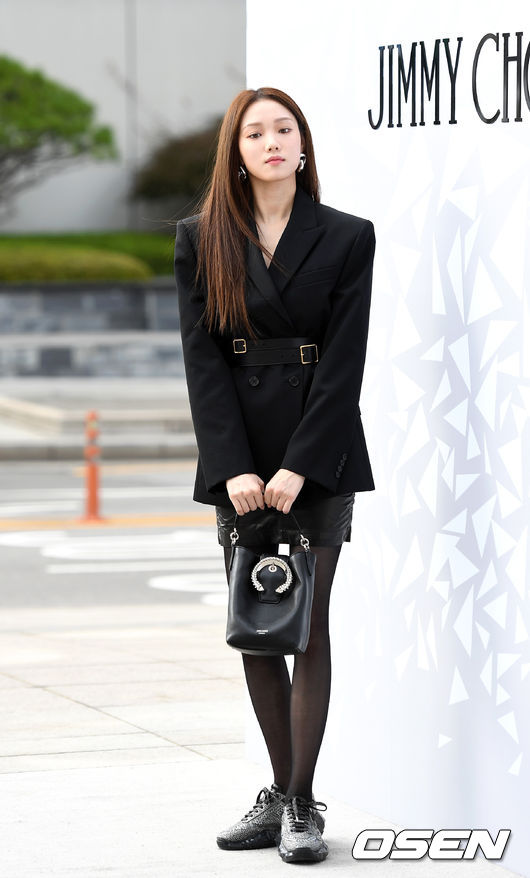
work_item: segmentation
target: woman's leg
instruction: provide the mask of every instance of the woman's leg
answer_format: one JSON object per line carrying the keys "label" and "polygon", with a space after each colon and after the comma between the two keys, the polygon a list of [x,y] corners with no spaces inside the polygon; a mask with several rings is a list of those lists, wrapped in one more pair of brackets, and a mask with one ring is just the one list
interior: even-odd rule
{"label": "woman's leg", "polygon": [[341,548],[340,544],[332,547],[310,547],[316,556],[315,582],[310,637],[306,653],[295,655],[291,693],[290,719],[292,748],[292,769],[288,787],[285,791],[288,796],[300,795],[309,800],[313,799],[312,785],[313,777],[326,723],[329,703],[331,680],[331,659],[329,629],[329,605],[331,588]]}
{"label": "woman's leg", "polygon": [[[291,774],[291,750],[290,707],[291,681],[284,656],[261,656],[242,653],[244,672],[252,704],[264,737],[271,761],[275,781],[285,793]],[[248,546],[256,552],[278,553],[278,545]],[[225,546],[224,550],[226,574],[228,579],[228,568],[231,549]]]}

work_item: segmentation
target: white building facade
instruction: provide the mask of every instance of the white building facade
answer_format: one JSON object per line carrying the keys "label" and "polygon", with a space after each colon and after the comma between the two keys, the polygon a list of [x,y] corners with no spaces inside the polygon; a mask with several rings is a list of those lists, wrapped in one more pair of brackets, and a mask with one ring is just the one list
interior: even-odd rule
{"label": "white building facade", "polygon": [[0,0],[0,52],[77,92],[95,105],[97,123],[112,126],[120,156],[119,161],[97,162],[89,159],[57,173],[17,196],[14,212],[0,224],[0,232],[106,229],[136,227],[147,230],[160,228],[152,219],[160,214],[147,203],[130,204],[127,197],[134,171],[164,139],[197,131],[223,113],[235,94],[245,87],[245,4],[243,0],[77,0]]}

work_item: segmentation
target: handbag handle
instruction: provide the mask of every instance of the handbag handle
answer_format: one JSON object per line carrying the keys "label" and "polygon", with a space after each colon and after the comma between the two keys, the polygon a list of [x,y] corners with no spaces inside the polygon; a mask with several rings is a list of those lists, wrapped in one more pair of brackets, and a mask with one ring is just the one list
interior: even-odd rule
{"label": "handbag handle", "polygon": [[[291,511],[287,514],[291,514],[300,533],[300,542],[307,553],[310,547],[309,541],[303,534],[294,513],[291,508]],[[239,538],[239,535],[236,528],[238,514],[236,511],[234,521],[234,529],[230,534],[232,548],[234,546]]]}

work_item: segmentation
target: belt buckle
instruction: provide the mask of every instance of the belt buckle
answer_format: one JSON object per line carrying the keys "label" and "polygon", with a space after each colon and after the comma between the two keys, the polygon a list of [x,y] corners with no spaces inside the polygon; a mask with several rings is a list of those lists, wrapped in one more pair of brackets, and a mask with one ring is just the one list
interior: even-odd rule
{"label": "belt buckle", "polygon": [[[315,342],[310,344],[299,345],[300,349],[301,363],[304,364],[308,364],[312,362],[318,362],[318,348]],[[316,359],[314,360],[304,360],[304,353],[302,348],[315,347]]]}
{"label": "belt buckle", "polygon": [[[246,339],[242,338],[237,338],[233,339],[233,347],[234,353],[238,354],[239,353],[246,353],[247,351]],[[241,349],[237,349],[236,346],[237,342],[242,342],[244,347]]]}

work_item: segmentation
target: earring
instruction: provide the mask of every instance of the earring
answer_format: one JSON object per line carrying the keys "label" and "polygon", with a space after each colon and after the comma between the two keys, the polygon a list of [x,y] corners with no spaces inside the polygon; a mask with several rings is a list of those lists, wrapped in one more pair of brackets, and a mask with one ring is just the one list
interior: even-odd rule
{"label": "earring", "polygon": [[299,165],[297,169],[300,172],[304,169],[306,160],[306,157],[304,153],[300,153],[300,161]]}
{"label": "earring", "polygon": [[238,175],[240,179],[244,182],[247,178],[247,174],[245,169],[244,166],[240,165]]}

